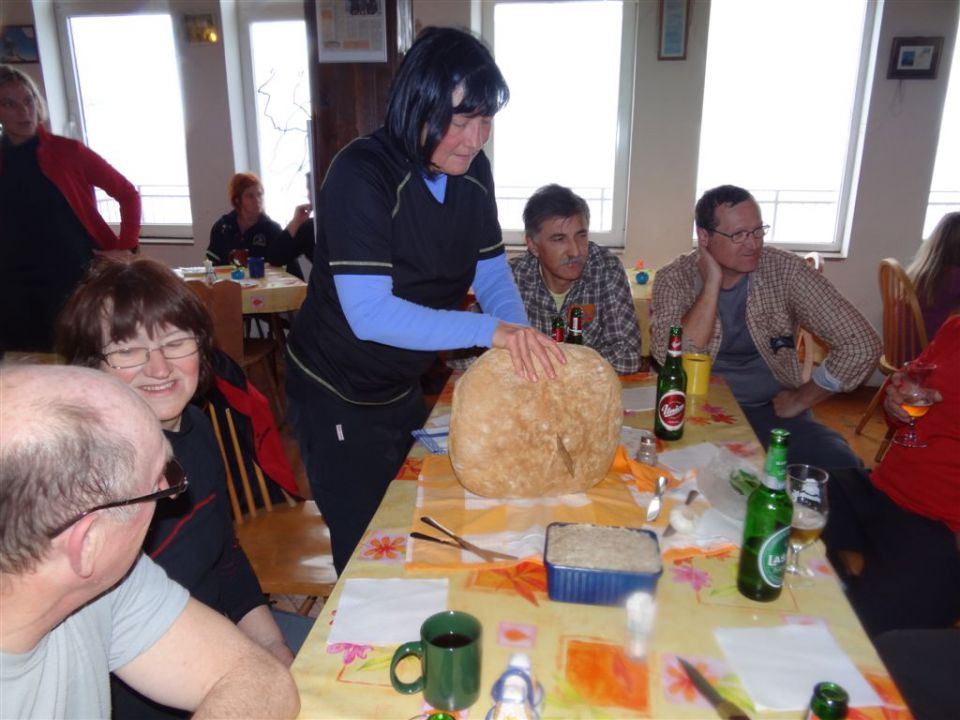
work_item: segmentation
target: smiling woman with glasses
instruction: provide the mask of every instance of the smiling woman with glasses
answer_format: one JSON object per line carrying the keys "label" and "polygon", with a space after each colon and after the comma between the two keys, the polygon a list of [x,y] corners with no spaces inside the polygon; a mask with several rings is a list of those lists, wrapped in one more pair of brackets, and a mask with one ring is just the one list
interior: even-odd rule
{"label": "smiling woman with glasses", "polygon": [[[177,457],[164,472],[167,486],[145,496],[119,500],[92,508],[85,513],[167,497],[172,498],[157,505],[143,550],[198,599],[231,619],[246,634],[288,664],[294,659],[270,611],[256,577],[235,536],[229,508],[223,462],[207,416],[190,400],[203,393],[212,377],[211,360],[213,351],[212,324],[207,310],[185,283],[164,265],[145,257],[126,262],[99,260],[66,304],[57,325],[57,350],[69,363],[99,368],[131,387],[154,410]],[[176,717],[177,710],[157,707],[116,680],[113,684],[114,718]]]}

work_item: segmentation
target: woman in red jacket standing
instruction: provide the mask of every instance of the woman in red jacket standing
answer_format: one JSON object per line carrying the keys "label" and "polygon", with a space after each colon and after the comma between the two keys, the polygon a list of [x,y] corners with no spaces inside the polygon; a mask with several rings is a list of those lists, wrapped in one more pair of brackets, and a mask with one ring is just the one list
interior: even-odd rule
{"label": "woman in red jacket standing", "polygon": [[[51,351],[53,343],[53,325],[61,306],[81,278],[95,253],[136,251],[140,226],[140,196],[135,187],[101,157],[77,141],[54,135],[41,124],[47,119],[45,104],[31,78],[12,66],[0,64],[0,266],[5,272],[0,288],[0,350]],[[120,203],[121,225],[119,237],[114,233],[97,209],[94,187],[99,187]]]}

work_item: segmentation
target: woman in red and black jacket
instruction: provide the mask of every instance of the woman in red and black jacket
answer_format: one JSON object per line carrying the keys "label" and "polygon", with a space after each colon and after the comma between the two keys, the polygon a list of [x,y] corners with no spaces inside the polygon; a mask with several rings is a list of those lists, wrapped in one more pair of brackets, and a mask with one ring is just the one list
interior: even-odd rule
{"label": "woman in red and black jacket", "polygon": [[[137,189],[101,157],[77,141],[50,133],[41,123],[46,120],[46,107],[31,77],[8,65],[0,65],[0,199],[0,265],[4,270],[4,281],[0,286],[0,350],[50,351],[53,343],[53,324],[60,309],[96,253],[136,251],[142,210]],[[98,212],[94,191],[97,186],[120,203],[121,227],[118,237]]]}

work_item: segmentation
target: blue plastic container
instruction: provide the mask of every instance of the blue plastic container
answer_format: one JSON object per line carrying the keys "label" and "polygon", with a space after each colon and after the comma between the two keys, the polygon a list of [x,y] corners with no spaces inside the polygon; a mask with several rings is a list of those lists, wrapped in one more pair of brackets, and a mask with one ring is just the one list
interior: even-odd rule
{"label": "blue plastic container", "polygon": [[[574,523],[552,523],[547,527],[544,557],[544,563],[547,571],[548,595],[553,601],[613,606],[622,605],[630,594],[637,591],[644,591],[654,595],[657,583],[663,571],[662,562],[659,570],[654,573],[631,572],[578,567],[555,564],[547,561],[547,551],[550,545],[551,532],[554,528],[569,525]],[[627,530],[648,535],[653,538],[659,553],[659,545],[656,534],[648,530],[637,528],[620,528]]]}

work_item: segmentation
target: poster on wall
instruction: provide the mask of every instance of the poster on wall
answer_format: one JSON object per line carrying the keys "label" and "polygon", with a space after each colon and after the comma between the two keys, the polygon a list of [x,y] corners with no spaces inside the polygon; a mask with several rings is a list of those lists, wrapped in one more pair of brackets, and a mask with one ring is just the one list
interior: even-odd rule
{"label": "poster on wall", "polygon": [[4,25],[0,30],[0,63],[10,64],[29,63],[35,63],[39,62],[38,48],[34,25]]}
{"label": "poster on wall", "polygon": [[319,36],[318,41],[318,61],[324,63],[387,62],[387,41],[385,0],[318,0],[316,4]]}

